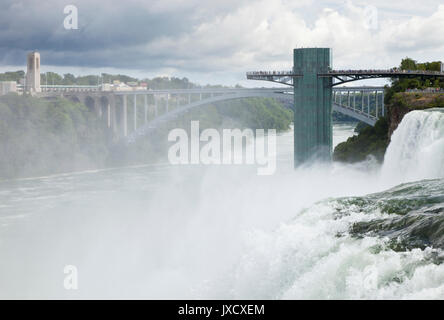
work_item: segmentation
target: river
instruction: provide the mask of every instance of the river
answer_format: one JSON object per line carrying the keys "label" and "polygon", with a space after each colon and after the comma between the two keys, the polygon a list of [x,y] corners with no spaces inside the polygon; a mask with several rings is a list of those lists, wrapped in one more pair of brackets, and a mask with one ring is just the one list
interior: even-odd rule
{"label": "river", "polygon": [[[393,138],[382,167],[372,160],[352,165],[315,163],[293,170],[293,140],[291,132],[279,135],[277,147],[277,172],[270,176],[257,176],[255,166],[174,166],[161,164],[84,172],[13,181],[0,182],[0,298],[125,298],[170,299],[175,298],[226,299],[325,299],[444,298],[443,230],[444,226],[444,117],[442,112],[415,112],[406,116]],[[334,125],[334,144],[344,141],[354,133],[352,125]],[[66,266],[75,266],[78,286],[74,291],[65,289]]]}

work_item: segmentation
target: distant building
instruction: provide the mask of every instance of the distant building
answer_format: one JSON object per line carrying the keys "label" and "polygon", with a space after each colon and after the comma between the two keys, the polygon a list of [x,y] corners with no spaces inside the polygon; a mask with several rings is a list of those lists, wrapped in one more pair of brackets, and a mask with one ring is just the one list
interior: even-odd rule
{"label": "distant building", "polygon": [[118,85],[114,85],[113,87],[113,91],[129,91],[133,89],[131,87],[124,83],[119,83]]}
{"label": "distant building", "polygon": [[0,95],[4,95],[10,92],[17,92],[17,83],[14,81],[0,81]]}
{"label": "distant building", "polygon": [[112,84],[102,84],[101,89],[101,91],[134,91],[147,90],[147,86],[138,85],[137,82],[132,82],[126,83],[118,81],[116,81]]}
{"label": "distant building", "polygon": [[32,93],[41,92],[40,81],[40,54],[37,52],[30,52],[27,57],[27,70],[25,87],[25,91],[29,93]]}
{"label": "distant building", "polygon": [[112,87],[113,85],[105,83],[104,82],[101,86],[101,90],[104,91],[111,91],[112,89]]}

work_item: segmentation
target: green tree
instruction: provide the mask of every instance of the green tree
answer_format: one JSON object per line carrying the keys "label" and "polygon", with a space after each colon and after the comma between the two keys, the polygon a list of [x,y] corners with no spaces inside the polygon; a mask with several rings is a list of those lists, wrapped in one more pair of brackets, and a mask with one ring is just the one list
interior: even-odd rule
{"label": "green tree", "polygon": [[25,75],[25,72],[21,70],[19,71],[11,72],[7,72],[0,74],[0,81],[14,81],[19,82],[21,78],[22,79],[23,79]]}
{"label": "green tree", "polygon": [[66,85],[72,85],[76,84],[76,78],[73,74],[69,73],[65,74],[64,75],[63,80],[63,84]]}
{"label": "green tree", "polygon": [[410,58],[406,57],[401,62],[400,66],[401,70],[417,70],[416,61]]}

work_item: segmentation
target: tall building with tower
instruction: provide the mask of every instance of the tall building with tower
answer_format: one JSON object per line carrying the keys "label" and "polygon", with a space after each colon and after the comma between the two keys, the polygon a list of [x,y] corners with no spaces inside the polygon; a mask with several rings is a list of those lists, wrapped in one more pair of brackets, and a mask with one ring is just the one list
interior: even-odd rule
{"label": "tall building with tower", "polygon": [[27,69],[25,85],[25,91],[29,93],[41,92],[40,79],[40,55],[39,53],[34,51],[35,52],[30,52],[27,56]]}

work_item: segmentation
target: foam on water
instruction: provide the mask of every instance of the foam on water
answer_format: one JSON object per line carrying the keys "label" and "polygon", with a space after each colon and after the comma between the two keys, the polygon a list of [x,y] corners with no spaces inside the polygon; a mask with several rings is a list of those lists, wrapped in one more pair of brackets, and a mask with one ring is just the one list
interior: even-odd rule
{"label": "foam on water", "polygon": [[[444,264],[437,264],[433,258],[437,255],[443,257],[442,248],[431,248],[396,251],[391,249],[388,239],[364,234],[359,238],[353,237],[347,232],[352,224],[365,221],[376,221],[393,218],[382,212],[375,206],[364,208],[348,204],[347,208],[341,208],[335,200],[323,201],[300,212],[289,222],[284,223],[271,233],[258,230],[251,232],[248,238],[248,246],[239,263],[229,276],[221,278],[210,286],[201,289],[201,298],[215,293],[214,297],[234,298],[283,299],[444,299]],[[369,174],[360,181],[349,181],[350,176],[355,175],[356,167],[338,165],[335,169],[343,172],[342,177],[354,186],[358,193],[363,191],[365,183],[381,190],[383,186],[396,185],[402,182],[444,177],[444,113],[438,110],[410,112],[404,119],[394,134],[386,155],[384,164],[379,176],[379,184],[371,179],[374,174]],[[310,172],[307,186],[313,187],[321,177]],[[335,175],[334,166],[323,174]],[[397,196],[408,198],[413,195],[406,193]],[[346,215],[337,215],[338,210],[347,211]],[[428,190],[422,190],[415,195],[419,197]],[[316,164],[311,170],[316,169],[322,172]],[[324,177],[329,189],[328,178]],[[302,191],[296,187],[296,192]],[[444,207],[444,202],[438,205]]]}
{"label": "foam on water", "polygon": [[379,212],[365,212],[349,209],[349,215],[338,218],[335,214],[337,204],[332,201],[317,204],[309,209],[301,212],[290,222],[282,225],[273,232],[253,231],[248,240],[248,249],[230,276],[219,279],[212,285],[211,289],[202,290],[201,297],[207,296],[215,287],[219,289],[214,297],[234,298],[240,299],[245,297],[263,299],[444,299],[444,264],[436,265],[431,260],[438,250],[428,248],[424,250],[416,249],[404,252],[396,252],[388,248],[386,239],[367,236],[360,239],[352,238],[347,232],[351,224],[360,221],[369,221],[385,216]]}

